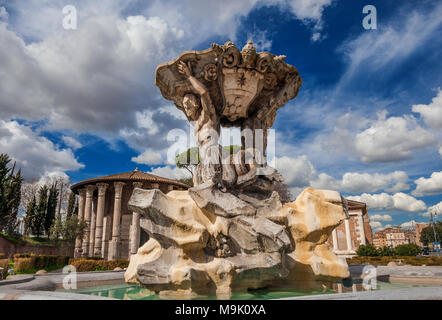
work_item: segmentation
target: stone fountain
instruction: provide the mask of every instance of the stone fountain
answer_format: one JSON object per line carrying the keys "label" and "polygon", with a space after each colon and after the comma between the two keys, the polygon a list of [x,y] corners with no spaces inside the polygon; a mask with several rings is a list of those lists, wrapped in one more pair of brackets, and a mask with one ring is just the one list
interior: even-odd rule
{"label": "stone fountain", "polygon": [[[232,292],[263,288],[289,287],[294,288],[321,288],[349,275],[348,265],[334,254],[325,243],[332,231],[348,217],[346,202],[337,191],[308,189],[301,193],[294,202],[282,204],[274,186],[283,180],[280,174],[266,163],[267,130],[273,125],[278,109],[296,96],[303,82],[296,68],[284,62],[286,56],[276,56],[267,52],[257,52],[250,41],[241,51],[230,41],[223,45],[214,44],[206,51],[186,51],[173,61],[159,65],[156,71],[156,84],[165,98],[172,101],[194,125],[200,160],[194,172],[194,186],[187,191],[172,191],[166,194],[157,189],[151,190],[135,189],[128,204],[129,209],[141,214],[141,226],[151,238],[131,258],[125,277],[127,283],[136,283],[163,296],[186,297],[215,294],[220,298],[229,298]],[[242,147],[234,154],[226,154],[219,144],[220,126],[242,128]]]}

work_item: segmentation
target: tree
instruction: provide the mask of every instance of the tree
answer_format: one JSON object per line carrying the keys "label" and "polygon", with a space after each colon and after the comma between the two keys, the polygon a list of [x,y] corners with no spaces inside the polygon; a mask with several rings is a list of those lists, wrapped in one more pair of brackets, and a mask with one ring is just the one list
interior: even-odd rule
{"label": "tree", "polygon": [[358,256],[377,256],[377,252],[376,248],[372,245],[370,244],[366,244],[368,245],[360,245],[357,250],[356,252]]}
{"label": "tree", "polygon": [[55,183],[49,188],[49,192],[47,201],[46,212],[44,220],[44,229],[49,239],[50,235],[50,229],[55,219],[58,200],[58,196],[57,183]]}
{"label": "tree", "polygon": [[186,151],[180,154],[175,157],[175,163],[178,168],[183,168],[187,170],[191,175],[193,178],[193,174],[195,167],[199,164],[200,160],[198,149],[198,147],[193,147],[191,148],[190,148]]}
{"label": "tree", "polygon": [[34,220],[36,216],[37,210],[36,196],[35,193],[33,197],[31,200],[28,204],[26,209],[25,224],[24,233],[29,235],[32,231]]}
{"label": "tree", "polygon": [[8,166],[11,160],[7,154],[0,154],[0,230],[2,230],[9,234],[11,234],[15,232],[17,224],[17,216],[20,203],[21,193],[21,185],[23,180],[21,176],[21,169],[15,174],[15,162],[12,168]]}
{"label": "tree", "polygon": [[389,247],[388,246],[384,246],[384,247],[377,249],[377,255],[380,256],[393,256],[395,255],[395,251]]}
{"label": "tree", "polygon": [[68,202],[66,213],[66,218],[68,218],[75,214],[76,202],[76,197],[74,192],[70,192]]}
{"label": "tree", "polygon": [[399,256],[417,256],[420,252],[420,248],[418,245],[414,244],[406,244],[402,245],[398,245],[394,250],[395,254]]}
{"label": "tree", "polygon": [[[429,243],[434,242],[436,241],[434,237],[434,231],[432,226],[428,226],[430,227],[427,227],[422,230],[420,239],[422,243],[427,247]],[[442,240],[442,221],[436,221],[435,226],[434,226],[438,242]]]}
{"label": "tree", "polygon": [[35,216],[32,222],[32,232],[35,236],[39,237],[43,234],[44,230],[44,224],[45,220],[48,201],[48,189],[46,185],[44,185],[40,187],[39,194],[39,198],[38,205],[37,207]]}
{"label": "tree", "polygon": [[280,199],[282,203],[286,203],[292,201],[292,195],[287,185],[288,184],[286,184],[282,182],[276,182],[275,187],[275,191],[277,191],[279,195]]}
{"label": "tree", "polygon": [[51,227],[50,234],[51,239],[58,240],[62,239],[70,242],[74,242],[77,237],[83,238],[85,232],[88,227],[87,223],[83,220],[79,220],[77,215],[73,215],[68,217],[64,220],[59,215]]}

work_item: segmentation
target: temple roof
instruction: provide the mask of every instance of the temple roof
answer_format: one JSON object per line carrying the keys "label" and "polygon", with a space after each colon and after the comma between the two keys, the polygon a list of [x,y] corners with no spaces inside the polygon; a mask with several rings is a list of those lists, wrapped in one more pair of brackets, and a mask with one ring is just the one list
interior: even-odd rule
{"label": "temple roof", "polygon": [[119,181],[126,182],[128,181],[133,182],[139,181],[140,182],[149,182],[163,184],[173,185],[185,188],[186,189],[190,187],[185,184],[178,181],[154,175],[154,174],[143,172],[136,169],[135,170],[127,172],[115,174],[84,180],[80,182],[76,183],[71,186],[71,191],[76,192],[80,187],[101,182],[115,182]]}

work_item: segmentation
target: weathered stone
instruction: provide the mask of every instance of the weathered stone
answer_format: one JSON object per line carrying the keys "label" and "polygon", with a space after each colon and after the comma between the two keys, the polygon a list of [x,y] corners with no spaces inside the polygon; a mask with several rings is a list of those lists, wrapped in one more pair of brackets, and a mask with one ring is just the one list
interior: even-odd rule
{"label": "weathered stone", "polygon": [[[266,163],[267,134],[275,119],[277,110],[297,95],[302,81],[296,68],[285,63],[285,56],[276,56],[266,52],[257,52],[252,43],[248,42],[241,51],[230,41],[222,46],[214,44],[209,50],[185,52],[173,61],[160,65],[156,72],[156,83],[165,99],[172,100],[193,124],[200,162],[194,171],[193,180],[194,186],[187,191],[172,191],[165,195],[159,190],[134,189],[127,209],[141,214],[140,225],[151,238],[131,259],[125,278],[127,282],[138,283],[162,296],[175,297],[215,294],[221,298],[228,298],[234,290],[246,290],[252,288],[283,286],[315,286],[314,279],[322,286],[332,279],[349,277],[348,267],[345,261],[337,258],[325,243],[331,233],[347,216],[345,203],[339,193],[333,191],[306,189],[294,202],[282,205],[274,186],[283,180],[280,174]],[[221,126],[242,128],[241,148],[233,154],[225,154],[219,143]]]}
{"label": "weathered stone", "polygon": [[47,272],[48,271],[41,269],[43,270],[39,270],[34,274],[46,274]]}

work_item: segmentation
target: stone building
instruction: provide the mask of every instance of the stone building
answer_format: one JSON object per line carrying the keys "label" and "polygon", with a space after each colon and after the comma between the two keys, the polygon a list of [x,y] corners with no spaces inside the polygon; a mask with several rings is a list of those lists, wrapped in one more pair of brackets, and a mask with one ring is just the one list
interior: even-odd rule
{"label": "stone building", "polygon": [[71,190],[78,195],[78,214],[80,219],[84,219],[90,227],[86,232],[83,239],[77,238],[75,246],[75,257],[101,257],[108,260],[123,259],[128,259],[131,254],[135,254],[138,248],[147,241],[148,237],[140,227],[140,215],[128,210],[127,205],[134,188],[138,187],[146,189],[159,189],[165,193],[174,190],[186,190],[188,186],[180,182],[140,171],[136,169],[133,171],[100,177],[81,181],[71,186]]}
{"label": "stone building", "polygon": [[372,230],[369,221],[366,204],[364,203],[352,200],[347,200],[349,215],[349,219],[347,219],[340,226],[333,230],[332,235],[328,240],[328,244],[333,247],[333,252],[344,257],[355,255],[357,249],[360,245],[373,244]]}
{"label": "stone building", "polygon": [[415,242],[418,246],[422,247],[425,245],[420,241],[422,231],[424,228],[429,227],[429,224],[421,223],[416,223],[414,230],[415,230],[415,236],[416,242]]}
{"label": "stone building", "polygon": [[399,226],[395,226],[393,227],[384,229],[384,233],[386,238],[386,246],[393,248],[397,247],[399,245],[407,244],[409,243],[409,239],[407,239],[405,231]]}
{"label": "stone building", "polygon": [[387,243],[385,234],[383,231],[379,231],[375,233],[373,237],[373,245],[377,248],[381,248],[387,246]]}

